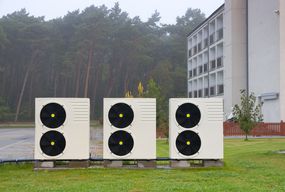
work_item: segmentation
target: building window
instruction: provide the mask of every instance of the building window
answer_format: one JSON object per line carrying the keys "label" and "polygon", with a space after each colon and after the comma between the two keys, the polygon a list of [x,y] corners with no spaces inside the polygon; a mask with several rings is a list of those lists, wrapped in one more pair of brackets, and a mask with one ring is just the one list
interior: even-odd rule
{"label": "building window", "polygon": [[203,97],[203,90],[201,88],[198,92],[198,97]]}
{"label": "building window", "polygon": [[210,60],[210,69],[213,70],[216,68],[216,60],[212,60],[211,62]]}
{"label": "building window", "polygon": [[189,70],[189,78],[192,78],[192,70]]}
{"label": "building window", "polygon": [[219,57],[218,59],[217,57],[217,68],[219,68],[223,66],[223,57]]}
{"label": "building window", "polygon": [[208,88],[204,88],[204,96],[206,97],[210,96],[208,95],[209,93],[208,92]]}
{"label": "building window", "polygon": [[218,90],[217,91],[218,93],[216,94],[223,94],[224,92],[224,86],[225,85],[222,84],[218,85]]}
{"label": "building window", "polygon": [[201,66],[203,65],[199,66],[199,74],[202,74],[203,72],[203,66]]}
{"label": "building window", "polygon": [[190,48],[188,53],[190,58],[192,55],[192,49],[191,50]]}
{"label": "building window", "polygon": [[193,77],[197,76],[197,69],[195,69],[197,68],[193,69]]}
{"label": "building window", "polygon": [[223,28],[222,28],[218,30],[217,33],[217,41],[221,40],[223,37]]}
{"label": "building window", "polygon": [[202,42],[198,43],[198,51],[199,53],[202,49],[202,43],[200,43]]}
{"label": "building window", "polygon": [[215,34],[211,34],[210,37],[210,45],[211,45],[215,42],[214,35]]}
{"label": "building window", "polygon": [[208,64],[206,62],[204,65],[204,73],[207,73],[208,71]]}
{"label": "building window", "polygon": [[188,94],[189,98],[192,98],[192,93],[191,90]]}
{"label": "building window", "polygon": [[197,98],[197,91],[194,91],[194,98]]}
{"label": "building window", "polygon": [[197,53],[197,46],[194,46],[193,51],[193,55],[196,55]]}
{"label": "building window", "polygon": [[215,86],[212,86],[211,88],[210,86],[210,96],[214,96],[216,94],[215,91],[216,93]]}
{"label": "building window", "polygon": [[208,38],[204,39],[204,48],[207,48],[208,46]]}

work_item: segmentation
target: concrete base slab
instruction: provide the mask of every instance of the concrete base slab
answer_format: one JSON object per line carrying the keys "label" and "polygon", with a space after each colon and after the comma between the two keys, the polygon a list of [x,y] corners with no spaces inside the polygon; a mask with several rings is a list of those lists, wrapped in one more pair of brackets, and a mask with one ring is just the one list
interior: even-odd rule
{"label": "concrete base slab", "polygon": [[55,167],[55,163],[52,161],[46,161],[44,162],[35,162],[35,168],[54,168]]}
{"label": "concrete base slab", "polygon": [[109,161],[105,160],[103,164],[104,164],[104,167],[118,168],[123,166],[123,162],[121,161]]}
{"label": "concrete base slab", "polygon": [[138,161],[137,164],[138,168],[156,168],[156,161],[149,160],[151,161]]}
{"label": "concrete base slab", "polygon": [[173,160],[171,161],[170,162],[170,167],[175,168],[186,168],[190,167],[190,163],[188,161],[182,160]]}

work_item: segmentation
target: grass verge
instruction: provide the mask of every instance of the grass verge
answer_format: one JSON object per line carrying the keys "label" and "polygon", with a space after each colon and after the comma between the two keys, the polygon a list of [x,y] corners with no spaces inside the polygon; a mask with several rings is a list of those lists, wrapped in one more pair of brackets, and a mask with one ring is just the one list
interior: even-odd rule
{"label": "grass verge", "polygon": [[[34,122],[4,122],[0,123],[0,128],[34,128],[35,126]],[[100,125],[99,121],[95,120],[91,120],[93,121],[90,121],[90,126],[93,127],[102,127],[102,125]]]}
{"label": "grass verge", "polygon": [[[247,143],[241,139],[225,139],[225,166],[220,168],[171,169],[156,169],[144,170],[122,169],[107,169],[103,168],[74,170],[50,171],[32,171],[32,164],[10,165],[0,165],[0,191],[92,191],[128,191],[132,192],[151,191],[235,191],[285,191],[285,155],[274,153],[276,151],[285,149],[285,138],[275,139],[252,139]],[[166,140],[159,140],[157,146],[158,156],[168,156],[168,145]]]}

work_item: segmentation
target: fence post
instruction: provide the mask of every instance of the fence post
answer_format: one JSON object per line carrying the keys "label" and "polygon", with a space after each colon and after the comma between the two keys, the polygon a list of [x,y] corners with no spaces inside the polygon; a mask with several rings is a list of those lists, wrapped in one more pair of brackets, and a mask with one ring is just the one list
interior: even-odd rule
{"label": "fence post", "polygon": [[280,123],[281,135],[284,136],[285,136],[285,122],[283,122],[282,119]]}
{"label": "fence post", "polygon": [[228,136],[229,135],[228,131],[229,133],[229,129],[228,122],[224,122],[223,125],[223,130],[224,136]]}

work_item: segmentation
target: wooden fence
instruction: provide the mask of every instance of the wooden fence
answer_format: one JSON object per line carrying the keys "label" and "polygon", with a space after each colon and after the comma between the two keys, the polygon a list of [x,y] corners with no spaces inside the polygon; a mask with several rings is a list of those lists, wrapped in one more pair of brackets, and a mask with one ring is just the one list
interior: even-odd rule
{"label": "wooden fence", "polygon": [[[282,122],[278,123],[260,123],[252,130],[250,135],[253,136],[285,136],[285,122],[280,121]],[[224,136],[241,136],[245,135],[243,131],[239,128],[238,124],[231,122],[224,122]]]}

